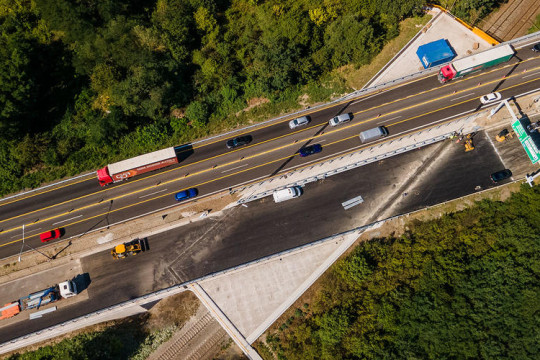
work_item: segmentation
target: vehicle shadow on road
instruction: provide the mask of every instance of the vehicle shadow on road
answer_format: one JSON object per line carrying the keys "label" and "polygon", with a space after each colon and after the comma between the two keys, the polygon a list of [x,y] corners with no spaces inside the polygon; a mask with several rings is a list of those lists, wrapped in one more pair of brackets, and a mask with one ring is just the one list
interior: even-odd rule
{"label": "vehicle shadow on road", "polygon": [[142,239],[139,239],[139,243],[141,247],[141,251],[144,252],[149,251],[150,249],[149,242],[147,237],[146,237]]}
{"label": "vehicle shadow on road", "polygon": [[91,283],[91,279],[89,273],[84,273],[76,276],[71,280],[75,283],[75,284],[77,288],[77,293],[79,293],[87,289]]}
{"label": "vehicle shadow on road", "polygon": [[[323,134],[326,129],[329,125],[329,123],[325,122],[323,126],[307,141],[295,151],[294,155],[291,156],[287,159],[275,170],[268,176],[271,177],[276,175],[286,167],[295,157],[299,152],[299,150],[309,145],[313,142],[314,142],[314,138],[318,136]],[[337,116],[343,113],[348,106],[353,102],[351,101],[350,101],[344,105],[334,116]]]}

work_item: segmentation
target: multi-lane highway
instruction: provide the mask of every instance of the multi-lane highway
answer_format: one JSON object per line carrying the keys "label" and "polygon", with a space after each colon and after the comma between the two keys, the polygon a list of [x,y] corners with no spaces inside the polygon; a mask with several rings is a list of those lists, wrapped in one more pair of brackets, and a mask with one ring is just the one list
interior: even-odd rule
{"label": "multi-lane highway", "polygon": [[[540,83],[540,59],[528,47],[520,50],[511,61],[495,68],[441,85],[437,81],[435,75],[412,81],[341,103],[331,105],[309,114],[312,120],[307,126],[291,131],[288,126],[288,119],[263,125],[249,130],[249,134],[253,136],[253,142],[241,148],[229,151],[225,146],[226,139],[242,133],[197,143],[187,147],[180,164],[161,171],[138,177],[123,183],[101,188],[93,174],[52,188],[6,199],[0,202],[0,259],[19,252],[22,238],[22,226],[25,225],[25,241],[34,248],[41,245],[37,235],[41,232],[62,226],[65,230],[64,238],[74,236],[166,207],[175,206],[174,192],[190,187],[197,187],[201,196],[233,187],[254,180],[274,175],[292,168],[362,147],[357,135],[360,131],[379,125],[386,126],[390,133],[388,140],[444,120],[482,109],[478,97],[497,90],[506,98],[538,88]],[[335,115],[346,112],[353,113],[354,117],[350,123],[333,128],[328,125],[328,120]],[[321,153],[305,158],[298,157],[297,152],[302,146],[319,143],[324,147]]]}
{"label": "multi-lane highway", "polygon": [[[503,166],[486,139],[475,137],[476,151],[465,153],[462,147],[450,142],[437,144],[331,177],[323,182],[308,185],[302,199],[279,204],[263,200],[226,211],[219,217],[198,222],[148,238],[150,250],[139,256],[115,262],[107,251],[80,258],[80,273],[87,273],[91,280],[84,297],[75,298],[75,303],[59,306],[57,311],[37,320],[19,322],[0,328],[0,338],[5,341],[81,315],[173,285],[320,239],[374,220],[390,205],[395,207],[390,215],[398,214],[466,194],[490,186],[489,173]],[[505,98],[538,88],[540,76],[540,61],[526,48],[515,59],[501,67],[442,86],[438,84],[434,76],[412,82],[375,94],[323,109],[311,114],[312,120],[308,127],[291,132],[286,121],[266,125],[249,131],[255,140],[249,146],[235,150],[227,150],[224,144],[226,138],[193,145],[193,152],[176,167],[106,188],[100,188],[93,175],[51,189],[5,200],[0,206],[1,245],[2,257],[15,253],[20,249],[20,235],[22,223],[34,246],[39,244],[36,234],[51,227],[65,227],[68,237],[148,212],[175,205],[173,194],[183,188],[198,187],[202,196],[255,179],[272,175],[290,168],[361,147],[358,137],[359,131],[379,125],[387,126],[392,137],[465,113],[477,111],[480,107],[479,96],[494,91],[500,91]],[[327,127],[329,117],[344,112],[354,112],[353,122],[335,128]],[[304,159],[295,155],[299,148],[309,143],[323,144],[323,152]],[[445,160],[425,174],[417,174],[418,164],[426,163],[438,154],[445,154]],[[344,212],[341,203],[359,194],[365,199],[362,205]],[[407,184],[412,172],[420,179],[413,187]],[[399,189],[413,188],[402,194]]]}
{"label": "multi-lane highway", "polygon": [[[307,184],[302,199],[276,204],[268,198],[249,203],[248,207],[239,206],[225,211],[218,217],[197,222],[149,237],[149,250],[135,257],[129,257],[121,261],[113,259],[107,250],[79,259],[68,266],[76,273],[87,273],[90,281],[86,291],[72,299],[72,303],[57,302],[58,310],[39,319],[28,321],[21,315],[9,326],[0,326],[0,339],[5,341],[80,316],[177,284],[251,261],[324,238],[370,222],[384,215],[382,210],[394,205],[394,211],[386,215],[398,214],[474,192],[477,186],[484,188],[491,186],[489,174],[503,166],[488,140],[479,135],[475,139],[476,151],[465,153],[462,145],[447,141],[387,159],[382,163],[374,163],[329,178],[322,182]],[[19,287],[30,282],[51,281],[51,277],[66,278],[65,267],[2,286],[2,292],[6,292],[1,300],[9,301],[12,293],[20,295]],[[364,203],[345,211],[341,202],[359,195],[363,196]],[[431,164],[434,156],[443,154],[444,160],[435,162],[437,166],[418,172],[419,164]],[[414,186],[408,187],[411,173],[415,173]]]}

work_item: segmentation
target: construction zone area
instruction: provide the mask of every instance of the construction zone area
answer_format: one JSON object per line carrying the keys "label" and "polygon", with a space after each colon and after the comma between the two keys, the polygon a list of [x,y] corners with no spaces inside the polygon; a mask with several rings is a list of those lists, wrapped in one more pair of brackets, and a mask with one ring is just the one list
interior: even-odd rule
{"label": "construction zone area", "polygon": [[132,241],[125,243],[120,244],[116,246],[111,250],[111,254],[114,259],[120,259],[125,258],[128,256],[134,256],[140,253],[149,249],[148,241],[145,237],[145,239],[136,239]]}

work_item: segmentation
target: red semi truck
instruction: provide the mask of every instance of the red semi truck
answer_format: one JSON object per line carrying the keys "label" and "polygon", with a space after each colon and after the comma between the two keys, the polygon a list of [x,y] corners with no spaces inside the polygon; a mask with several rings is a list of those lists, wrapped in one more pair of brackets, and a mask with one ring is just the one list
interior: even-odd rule
{"label": "red semi truck", "polygon": [[178,163],[178,159],[174,147],[160,150],[108,165],[101,169],[97,170],[97,175],[99,183],[102,186],[112,183],[119,182],[140,174],[152,171]]}
{"label": "red semi truck", "polygon": [[515,53],[510,45],[503,45],[482,52],[456,61],[441,68],[438,75],[438,78],[441,83],[445,83],[455,78],[461,77],[473,72],[479,71],[484,69],[510,60]]}

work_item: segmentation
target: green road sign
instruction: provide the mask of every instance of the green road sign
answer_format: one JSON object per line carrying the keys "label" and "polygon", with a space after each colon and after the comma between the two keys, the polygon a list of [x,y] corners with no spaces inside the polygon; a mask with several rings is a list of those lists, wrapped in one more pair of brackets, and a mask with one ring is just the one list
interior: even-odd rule
{"label": "green road sign", "polygon": [[537,163],[540,159],[540,152],[532,139],[529,135],[526,129],[519,120],[512,123],[512,127],[517,135],[520,142],[524,148],[528,156],[533,164]]}

